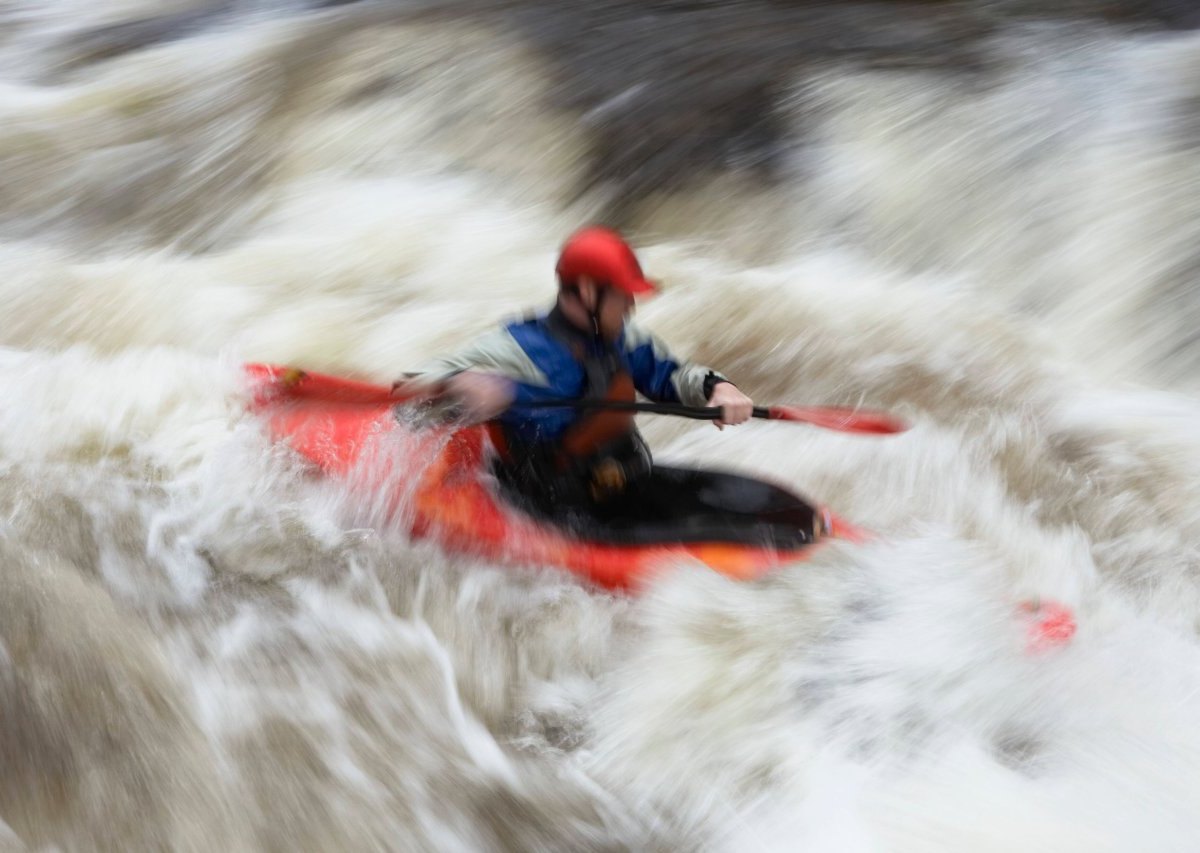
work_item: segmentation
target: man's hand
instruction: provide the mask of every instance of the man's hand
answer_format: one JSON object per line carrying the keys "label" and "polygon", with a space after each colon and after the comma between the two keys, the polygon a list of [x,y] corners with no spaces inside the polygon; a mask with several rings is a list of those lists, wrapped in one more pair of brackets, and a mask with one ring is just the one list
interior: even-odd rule
{"label": "man's hand", "polygon": [[515,397],[514,383],[506,377],[471,370],[467,370],[452,377],[445,382],[444,393],[460,402],[463,408],[465,420],[470,423],[479,423],[490,420],[502,413],[511,405]]}
{"label": "man's hand", "polygon": [[722,382],[715,385],[708,401],[708,407],[720,407],[722,411],[722,417],[714,422],[720,430],[726,425],[736,425],[749,420],[752,416],[754,404],[752,400],[731,383],[727,382]]}
{"label": "man's hand", "polygon": [[471,370],[467,370],[441,381],[431,381],[418,377],[401,379],[392,385],[392,394],[400,399],[413,398],[426,398],[452,401],[460,407],[462,419],[469,423],[480,423],[496,417],[510,406],[515,396],[515,391],[512,381],[502,376]]}

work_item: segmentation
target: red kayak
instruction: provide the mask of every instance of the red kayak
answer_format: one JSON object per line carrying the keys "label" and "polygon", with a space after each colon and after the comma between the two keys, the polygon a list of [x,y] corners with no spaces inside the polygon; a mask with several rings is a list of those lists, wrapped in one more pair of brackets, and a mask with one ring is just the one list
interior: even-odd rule
{"label": "red kayak", "polygon": [[[822,538],[862,539],[862,533],[823,510],[806,544],[770,545],[765,540],[723,535],[706,540],[714,525],[687,525],[685,518],[676,529],[662,526],[610,535],[582,536],[522,512],[498,493],[496,482],[489,469],[486,428],[407,428],[397,417],[397,402],[385,387],[273,365],[252,364],[245,367],[252,383],[254,409],[264,418],[273,437],[284,441],[327,474],[343,479],[378,505],[387,524],[401,527],[415,537],[434,540],[443,550],[508,563],[557,566],[571,570],[598,584],[612,588],[633,588],[655,571],[682,559],[695,559],[734,579],[751,579],[781,565],[807,559]],[[778,487],[745,478],[712,473],[731,482],[801,501]],[[754,518],[742,512],[737,518]]]}

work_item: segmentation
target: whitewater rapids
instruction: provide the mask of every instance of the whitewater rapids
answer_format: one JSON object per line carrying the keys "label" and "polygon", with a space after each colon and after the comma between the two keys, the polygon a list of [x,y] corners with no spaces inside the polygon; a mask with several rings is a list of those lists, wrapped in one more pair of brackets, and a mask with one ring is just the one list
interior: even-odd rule
{"label": "whitewater rapids", "polygon": [[[689,182],[624,188],[594,175],[596,128],[646,94],[634,85],[582,108],[558,98],[552,61],[522,30],[481,17],[384,3],[9,2],[0,18],[0,850],[412,850],[1195,851],[1200,843],[1200,222],[1200,36],[1041,21],[1005,27],[983,39],[984,70],[827,63],[779,81],[770,179],[716,167]],[[642,425],[659,459],[722,467],[784,481],[878,535],[867,545],[837,545],[760,582],[740,584],[680,563],[637,598],[607,595],[554,568],[481,565],[364,524],[351,496],[311,475],[246,412],[240,363],[270,360],[382,382],[551,297],[555,249],[577,225],[617,209],[665,293],[639,309],[639,318],[680,351],[723,370],[760,401],[881,407],[913,419],[911,432],[883,439],[757,422],[732,430],[648,417]],[[1057,599],[1075,611],[1079,631],[1067,647],[1031,652],[1017,602]]]}

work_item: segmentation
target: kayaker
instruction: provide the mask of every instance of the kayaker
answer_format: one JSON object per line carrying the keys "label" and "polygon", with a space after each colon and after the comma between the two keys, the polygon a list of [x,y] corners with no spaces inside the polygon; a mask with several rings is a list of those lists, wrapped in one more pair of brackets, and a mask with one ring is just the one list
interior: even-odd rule
{"label": "kayaker", "polygon": [[[752,416],[753,401],[720,372],[674,356],[663,342],[630,320],[636,299],[656,293],[656,285],[646,278],[632,248],[615,230],[593,225],[574,233],[562,248],[556,267],[559,294],[550,312],[515,322],[486,334],[458,353],[432,361],[396,383],[397,390],[445,395],[456,400],[468,422],[487,422],[498,457],[496,472],[503,485],[538,512],[559,518],[580,511],[604,517],[619,505],[623,513],[635,512],[653,468],[651,454],[630,413],[525,407],[519,404],[555,399],[590,398],[633,401],[637,392],[652,400],[721,408],[717,427],[744,423]],[[695,501],[696,486],[686,469],[657,469],[654,500]]]}

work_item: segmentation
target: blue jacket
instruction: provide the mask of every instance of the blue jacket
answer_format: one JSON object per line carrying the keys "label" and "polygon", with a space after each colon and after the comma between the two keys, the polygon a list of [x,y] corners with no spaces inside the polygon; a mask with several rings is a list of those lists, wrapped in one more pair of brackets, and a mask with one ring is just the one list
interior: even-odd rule
{"label": "blue jacket", "polygon": [[[447,377],[468,368],[503,375],[515,381],[516,403],[559,398],[581,398],[587,391],[587,372],[578,355],[603,357],[603,350],[590,335],[573,329],[555,308],[549,313],[507,325],[478,339],[464,351],[423,366],[419,372],[432,378]],[[714,385],[725,378],[711,369],[675,357],[657,338],[629,322],[612,347],[621,368],[628,372],[638,392],[653,401],[705,405]],[[519,439],[530,443],[555,442],[581,415],[580,411],[563,408],[533,409],[515,406],[499,417]]]}

